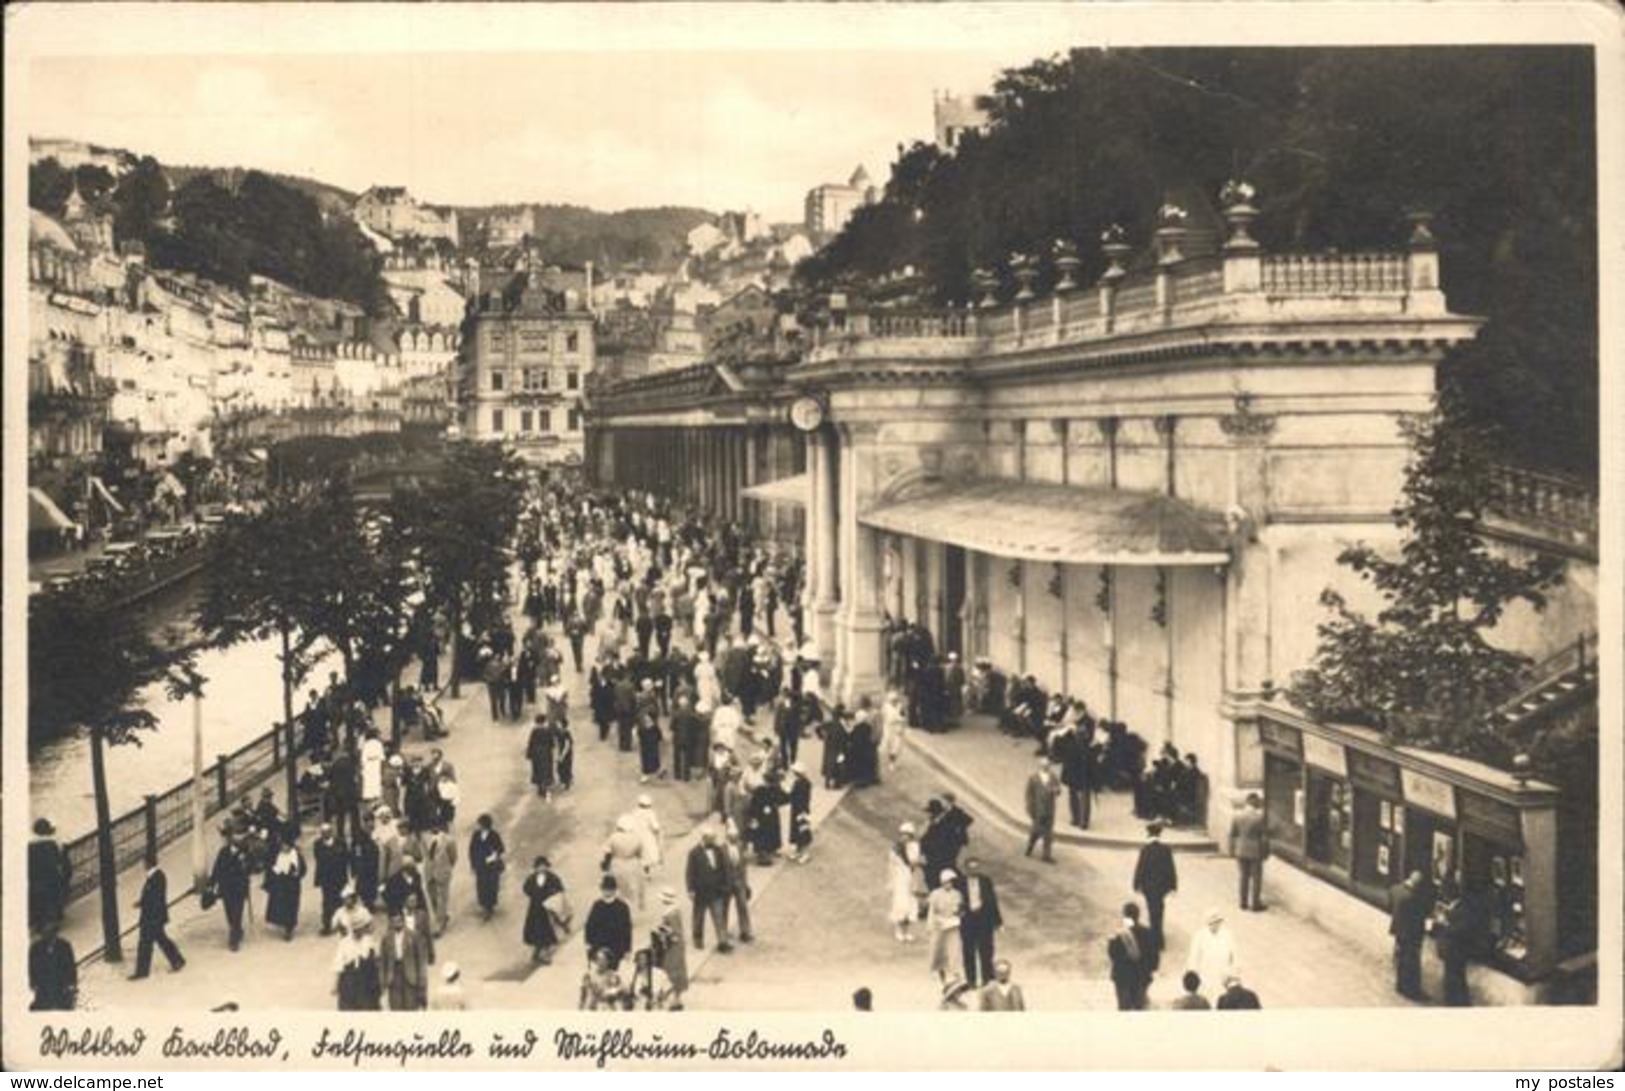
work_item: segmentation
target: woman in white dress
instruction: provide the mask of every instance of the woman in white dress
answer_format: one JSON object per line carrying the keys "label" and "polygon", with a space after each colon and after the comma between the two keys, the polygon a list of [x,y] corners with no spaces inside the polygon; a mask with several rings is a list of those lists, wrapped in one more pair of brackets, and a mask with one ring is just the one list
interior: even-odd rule
{"label": "woman in white dress", "polygon": [[362,801],[366,804],[376,804],[383,796],[383,767],[385,759],[385,749],[376,731],[369,731],[360,749],[360,784]]}
{"label": "woman in white dress", "polygon": [[1206,914],[1205,925],[1193,935],[1185,966],[1186,972],[1194,972],[1199,976],[1201,991],[1209,997],[1216,997],[1224,991],[1226,979],[1237,972],[1239,967],[1233,935],[1225,923],[1223,913],[1215,907]]}
{"label": "woman in white dress", "polygon": [[889,918],[894,926],[894,936],[900,942],[913,942],[912,926],[918,912],[918,900],[923,882],[923,862],[915,825],[911,822],[905,822],[900,826],[898,838],[889,851],[887,877],[889,897]]}
{"label": "woman in white dress", "polygon": [[896,769],[903,749],[905,733],[908,726],[907,714],[902,697],[896,690],[888,691],[882,710],[881,722],[882,734],[882,746],[889,771]]}

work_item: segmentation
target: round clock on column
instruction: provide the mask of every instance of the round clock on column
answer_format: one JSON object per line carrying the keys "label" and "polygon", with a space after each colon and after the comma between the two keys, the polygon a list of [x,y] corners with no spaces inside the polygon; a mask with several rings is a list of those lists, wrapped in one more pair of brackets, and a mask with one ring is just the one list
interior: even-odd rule
{"label": "round clock on column", "polygon": [[788,415],[793,426],[804,432],[813,432],[821,426],[826,417],[825,406],[821,399],[812,395],[800,395],[790,405]]}

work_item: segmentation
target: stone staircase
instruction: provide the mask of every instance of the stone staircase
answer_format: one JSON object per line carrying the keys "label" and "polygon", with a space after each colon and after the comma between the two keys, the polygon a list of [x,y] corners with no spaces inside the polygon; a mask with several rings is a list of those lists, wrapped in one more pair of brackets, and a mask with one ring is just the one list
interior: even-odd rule
{"label": "stone staircase", "polygon": [[1587,634],[1532,669],[1531,682],[1492,713],[1492,720],[1499,727],[1512,728],[1556,712],[1587,696],[1595,698],[1598,681],[1598,669],[1595,634]]}

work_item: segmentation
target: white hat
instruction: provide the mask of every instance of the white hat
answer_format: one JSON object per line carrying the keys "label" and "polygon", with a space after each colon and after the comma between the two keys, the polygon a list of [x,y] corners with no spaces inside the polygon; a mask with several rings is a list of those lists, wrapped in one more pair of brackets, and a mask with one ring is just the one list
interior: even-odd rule
{"label": "white hat", "polygon": [[900,825],[899,830],[902,833],[912,835],[916,833],[916,825],[911,821],[905,821]]}
{"label": "white hat", "polygon": [[638,795],[636,803],[640,807],[653,807],[652,798],[646,793]]}

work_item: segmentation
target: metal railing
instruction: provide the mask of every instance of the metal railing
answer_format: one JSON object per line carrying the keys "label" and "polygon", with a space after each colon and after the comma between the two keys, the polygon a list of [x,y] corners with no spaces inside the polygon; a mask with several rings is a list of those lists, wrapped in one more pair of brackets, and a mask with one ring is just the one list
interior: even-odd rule
{"label": "metal railing", "polygon": [[[111,824],[115,874],[141,863],[148,851],[158,852],[192,832],[191,797],[192,781],[188,779],[159,795],[147,795],[142,804],[116,817]],[[230,754],[221,756],[204,771],[205,819],[228,808],[233,800],[259,786],[284,766],[285,727],[278,724]],[[95,830],[66,844],[66,852],[72,869],[68,892],[70,902],[98,890],[100,882],[97,835]]]}

